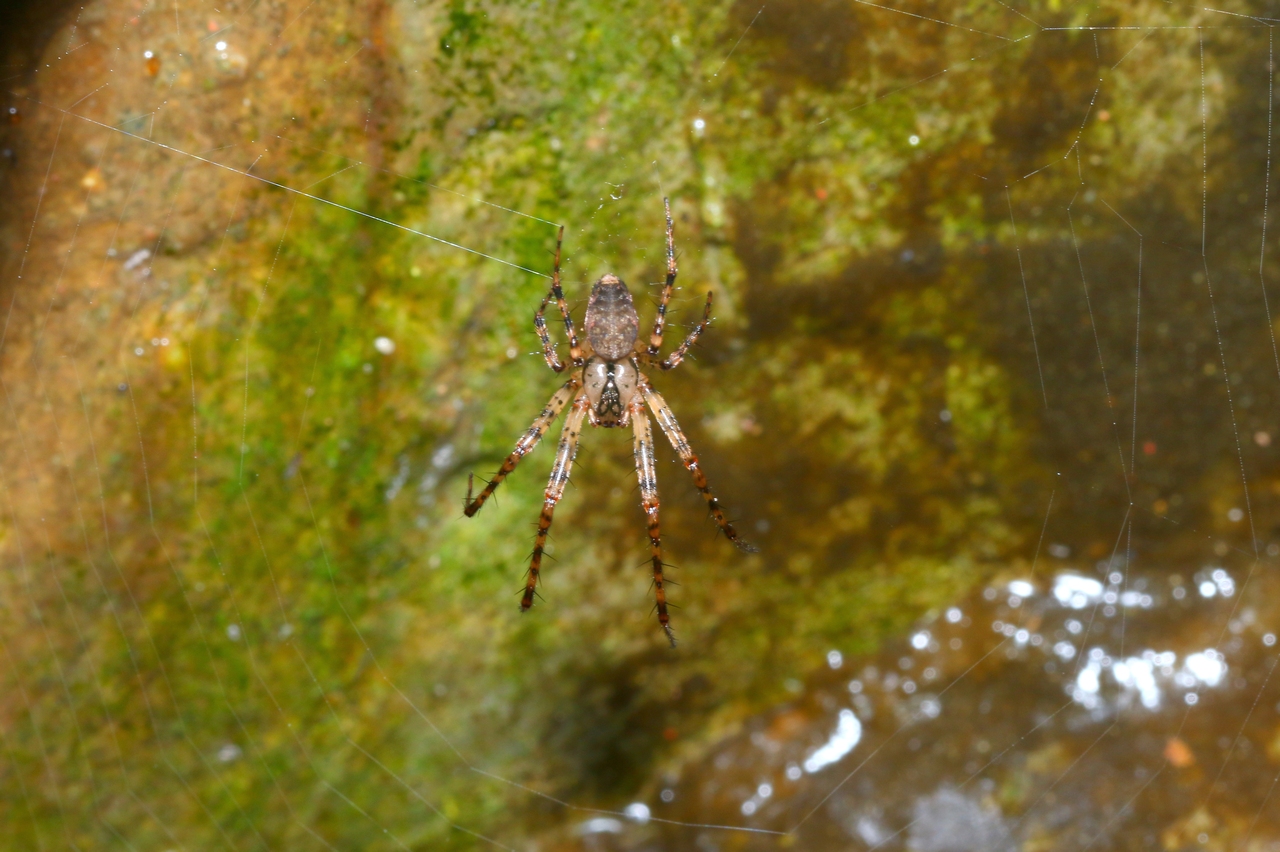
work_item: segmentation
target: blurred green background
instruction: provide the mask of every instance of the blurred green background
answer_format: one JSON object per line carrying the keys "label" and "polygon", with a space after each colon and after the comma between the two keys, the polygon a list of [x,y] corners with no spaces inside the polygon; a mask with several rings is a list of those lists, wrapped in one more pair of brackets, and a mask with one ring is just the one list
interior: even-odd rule
{"label": "blurred green background", "polygon": [[[1258,254],[1271,144],[1266,22],[1163,3],[903,3],[898,12],[855,0],[768,3],[190,2],[97,1],[28,19],[5,60],[3,426],[0,810],[8,848],[487,848],[470,830],[518,848],[591,848],[574,812],[500,778],[582,807],[613,809],[643,799],[747,720],[791,701],[832,650],[865,656],[988,581],[1033,564],[1051,502],[1056,536],[1097,560],[1127,531],[1158,562],[1215,539],[1251,556],[1276,532],[1280,458],[1256,434],[1273,427],[1280,387]],[[659,474],[679,648],[671,652],[656,624],[628,435],[587,429],[571,489],[558,511],[540,604],[522,618],[517,600],[552,451],[540,447],[474,520],[460,516],[467,474],[489,475],[559,383],[538,355],[531,317],[546,289],[557,224],[565,224],[565,286],[579,318],[590,282],[609,270],[630,281],[647,324],[663,273],[662,196],[672,198],[681,270],[669,346],[695,322],[707,289],[716,295],[715,322],[681,370],[657,377],[724,504],[761,553],[746,556],[718,537],[686,473],[662,447]],[[634,848],[703,848],[694,829],[674,829],[659,846]],[[788,845],[796,840],[726,834],[714,843]],[[1242,469],[1249,485],[1248,525],[1226,515],[1242,500]],[[864,848],[815,838],[809,848]]]}

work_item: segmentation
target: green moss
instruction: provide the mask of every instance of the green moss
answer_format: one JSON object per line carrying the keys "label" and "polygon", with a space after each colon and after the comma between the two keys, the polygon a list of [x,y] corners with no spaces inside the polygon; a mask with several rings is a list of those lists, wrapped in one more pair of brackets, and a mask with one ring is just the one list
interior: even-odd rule
{"label": "green moss", "polygon": [[[303,844],[305,824],[339,848],[391,848],[384,826],[416,848],[472,848],[472,842],[391,781],[370,753],[459,825],[508,838],[537,832],[564,815],[464,767],[454,746],[479,768],[588,805],[617,805],[651,784],[672,760],[785,696],[784,682],[819,666],[829,647],[868,651],[1016,558],[1038,529],[1024,495],[1047,480],[1048,463],[1029,447],[1039,386],[990,314],[988,246],[1006,238],[1007,200],[972,173],[1004,174],[990,147],[1036,163],[1070,145],[1074,127],[1020,135],[994,92],[1012,67],[1037,71],[1036,97],[1076,99],[1092,62],[1069,42],[1045,57],[1033,43],[1009,45],[1006,60],[976,65],[907,99],[885,96],[970,54],[967,33],[870,25],[866,10],[819,3],[835,40],[818,52],[781,23],[732,46],[751,16],[741,4],[574,3],[547,10],[486,3],[393,4],[378,67],[357,85],[359,99],[310,104],[316,119],[274,164],[283,183],[473,250],[466,252],[319,202],[263,188],[245,190],[246,215],[214,241],[164,259],[164,275],[187,288],[163,306],[147,302],[140,324],[171,328],[180,345],[137,370],[136,407],[147,454],[143,477],[130,402],[117,396],[94,405],[116,431],[98,447],[115,540],[91,548],[109,591],[95,591],[82,550],[62,554],[79,595],[116,605],[86,619],[87,650],[117,727],[85,722],[95,766],[121,742],[125,779],[163,801],[164,824],[192,848],[210,847],[222,831],[236,848]],[[566,224],[565,284],[578,311],[590,280],[611,269],[634,283],[645,317],[662,267],[662,192],[672,196],[682,271],[669,342],[686,330],[708,289],[717,296],[717,318],[688,367],[656,379],[687,430],[717,491],[762,553],[746,556],[713,536],[686,472],[663,452],[664,530],[676,580],[678,651],[668,650],[650,608],[627,436],[589,430],[571,492],[558,511],[543,603],[522,617],[515,606],[551,454],[545,447],[527,459],[477,518],[459,513],[468,475],[492,470],[560,382],[536,357],[531,318],[548,281],[507,264],[548,273],[558,221]],[[86,849],[103,837],[94,813],[159,845],[165,832],[128,801],[96,806],[73,734],[32,713],[10,738],[22,778],[57,785]],[[370,22],[351,4],[348,32],[272,63],[256,99],[277,119],[298,107],[284,80],[334,74]],[[44,782],[30,733],[52,740],[59,780]],[[318,149],[376,150],[387,170],[365,169]],[[1063,174],[1016,193],[1021,208],[1075,180]],[[85,706],[96,701],[93,676],[82,672],[73,693]],[[43,804],[36,819],[49,836],[65,819]],[[371,814],[364,820],[331,793],[336,788]],[[3,806],[19,820],[11,773]],[[243,754],[222,764],[216,752],[229,741]],[[681,753],[662,736],[667,727],[682,731]],[[1062,233],[1023,233],[1024,247]],[[373,348],[378,335],[396,342],[392,355]],[[1123,145],[1108,129],[1096,145]],[[35,703],[62,700],[43,687]]]}

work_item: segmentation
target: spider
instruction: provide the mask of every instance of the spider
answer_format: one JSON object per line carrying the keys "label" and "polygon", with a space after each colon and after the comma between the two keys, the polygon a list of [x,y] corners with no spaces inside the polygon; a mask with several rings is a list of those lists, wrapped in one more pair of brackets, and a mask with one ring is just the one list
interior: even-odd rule
{"label": "spider", "polygon": [[[664,585],[658,491],[651,424],[645,409],[646,402],[708,505],[712,517],[730,541],[746,553],[758,550],[741,538],[724,515],[673,412],[639,367],[643,365],[666,371],[678,366],[710,322],[712,295],[709,291],[701,321],[666,359],[660,358],[667,309],[677,275],[672,218],[668,201],[665,197],[667,275],[647,347],[638,344],[639,318],[626,284],[613,274],[604,274],[592,287],[583,324],[587,340],[580,341],[560,286],[560,256],[564,230],[561,226],[557,239],[551,288],[535,313],[534,321],[547,365],[558,374],[570,370],[570,378],[557,390],[481,493],[472,499],[474,477],[469,478],[464,514],[473,517],[508,475],[537,444],[565,406],[569,406],[541,510],[520,611],[527,611],[533,604],[545,546],[555,509],[569,478],[584,420],[597,427],[618,428],[633,426],[633,451],[650,544],[657,618],[673,648],[676,642],[670,624]],[[562,362],[548,332],[544,314],[552,298],[560,310],[569,344],[569,364]]]}

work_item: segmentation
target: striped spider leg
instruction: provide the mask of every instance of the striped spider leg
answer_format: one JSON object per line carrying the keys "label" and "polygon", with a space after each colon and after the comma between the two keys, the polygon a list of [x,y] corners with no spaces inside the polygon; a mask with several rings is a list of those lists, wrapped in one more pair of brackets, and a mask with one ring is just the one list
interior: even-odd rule
{"label": "striped spider leg", "polygon": [[669,622],[663,575],[663,563],[659,514],[659,498],[651,423],[644,409],[643,399],[637,393],[630,405],[634,437],[633,452],[640,489],[642,509],[645,515],[647,530],[650,542],[654,587],[658,620],[673,648],[677,644]]}
{"label": "striped spider leg", "polygon": [[464,514],[468,517],[474,516],[507,476],[513,471],[526,454],[535,448],[544,434],[568,402],[576,396],[581,387],[580,375],[574,375],[553,395],[542,411],[518,441],[512,452],[507,456],[499,470],[478,496],[472,499],[473,477],[469,477],[468,490],[465,501]]}
{"label": "striped spider leg", "polygon": [[712,293],[708,292],[702,320],[692,331],[681,345],[666,359],[660,361],[659,357],[665,334],[666,315],[678,272],[675,255],[673,224],[669,200],[663,197],[666,227],[666,247],[667,273],[647,349],[637,351],[638,360],[647,365],[655,366],[664,371],[672,369],[679,365],[690,347],[694,345],[701,334],[709,324],[712,304]]}
{"label": "striped spider leg", "polygon": [[651,356],[648,351],[637,353],[638,360],[648,366],[653,366],[664,371],[668,371],[678,366],[683,360],[688,351],[696,342],[700,336],[710,323],[713,294],[708,292],[702,319],[692,330],[683,342],[665,359],[659,360],[656,353]]}
{"label": "striped spider leg", "polygon": [[588,412],[589,402],[585,393],[579,393],[572,406],[564,424],[555,459],[544,496],[544,503],[541,511],[525,589],[521,602],[521,611],[527,611],[532,605],[540,575],[541,562],[555,507],[562,496],[569,478],[584,420]]}
{"label": "striped spider leg", "polygon": [[555,343],[550,338],[544,317],[545,309],[553,294],[549,292],[543,299],[535,315],[534,324],[541,341],[544,359],[549,367],[558,373],[566,369],[566,365],[560,361]]}
{"label": "striped spider leg", "polygon": [[554,343],[550,339],[544,316],[547,305],[554,298],[557,303],[563,319],[570,348],[570,358],[572,365],[580,367],[585,363],[581,346],[565,299],[561,287],[560,270],[561,247],[564,231],[563,225],[558,232],[554,261],[551,289],[543,299],[535,314],[534,323],[542,344],[544,357],[549,367],[559,374],[567,367],[559,359]]}
{"label": "striped spider leg", "polygon": [[687,469],[692,475],[696,488],[705,500],[713,518],[728,539],[744,552],[759,552],[757,547],[742,539],[724,515],[703,473],[698,460],[670,408],[662,396],[649,385],[647,377],[641,376],[641,391],[660,426]]}
{"label": "striped spider leg", "polygon": [[646,353],[650,359],[656,358],[662,346],[667,308],[678,272],[676,263],[673,230],[673,223],[669,201],[665,196],[663,200],[666,226],[666,240],[667,274]]}

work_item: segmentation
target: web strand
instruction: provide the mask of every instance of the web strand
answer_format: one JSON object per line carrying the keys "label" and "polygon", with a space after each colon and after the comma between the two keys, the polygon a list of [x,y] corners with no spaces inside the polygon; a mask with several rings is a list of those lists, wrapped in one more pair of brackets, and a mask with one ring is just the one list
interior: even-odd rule
{"label": "web strand", "polygon": [[[414,235],[544,278],[551,278],[546,274],[460,244],[331,200],[286,185],[169,145],[100,121],[46,104],[31,98],[23,98],[46,108],[51,109],[96,126],[154,146],[158,148],[250,179],[297,196],[309,199]],[[11,95],[20,96],[10,91]]]}

